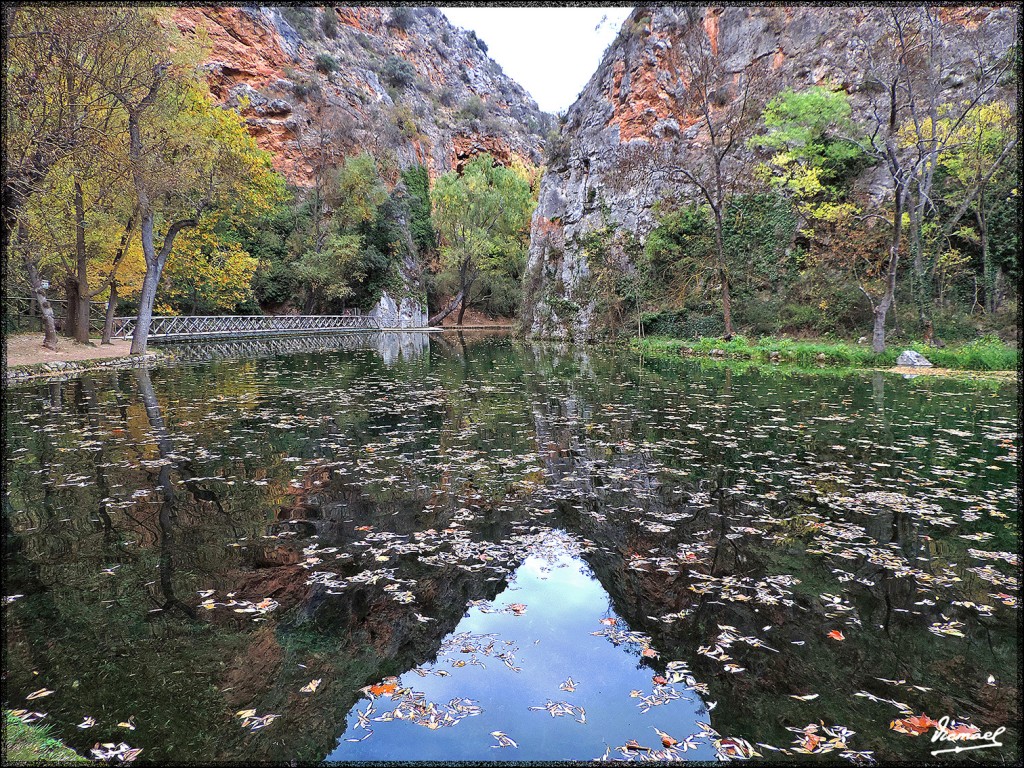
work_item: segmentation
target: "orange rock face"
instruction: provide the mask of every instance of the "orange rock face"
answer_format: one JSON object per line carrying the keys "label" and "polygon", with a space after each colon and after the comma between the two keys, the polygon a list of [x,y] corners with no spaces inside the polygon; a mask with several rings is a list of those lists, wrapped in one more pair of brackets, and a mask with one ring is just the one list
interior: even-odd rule
{"label": "orange rock face", "polygon": [[205,33],[210,45],[206,59],[208,63],[218,62],[223,64],[219,72],[212,71],[209,82],[211,89],[216,96],[223,99],[231,86],[244,82],[258,89],[283,75],[283,67],[291,61],[291,57],[281,47],[279,39],[269,29],[257,24],[239,8],[219,7],[178,7],[173,10],[173,18],[179,29],[186,35],[195,35],[201,30]]}
{"label": "orange rock face", "polygon": [[506,166],[511,163],[514,155],[507,141],[500,137],[488,136],[477,136],[455,135],[453,139],[453,150],[450,167],[459,172],[477,155],[488,153],[501,165]]}

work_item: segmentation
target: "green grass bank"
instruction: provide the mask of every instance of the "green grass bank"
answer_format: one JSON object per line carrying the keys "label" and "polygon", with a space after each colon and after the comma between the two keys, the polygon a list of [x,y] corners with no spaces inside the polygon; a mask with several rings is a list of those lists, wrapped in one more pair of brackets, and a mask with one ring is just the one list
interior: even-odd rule
{"label": "green grass bank", "polygon": [[50,735],[50,730],[48,726],[27,725],[9,712],[4,711],[4,724],[3,759],[4,765],[21,764],[86,763],[91,762],[78,754]]}
{"label": "green grass bank", "polygon": [[635,350],[651,357],[678,357],[682,355],[707,356],[756,362],[788,364],[804,367],[822,366],[853,368],[882,368],[894,366],[899,355],[904,349],[912,349],[922,354],[937,368],[968,371],[1015,371],[1019,365],[1019,350],[1004,343],[996,337],[987,336],[965,344],[934,348],[920,343],[892,344],[882,354],[874,354],[869,345],[825,340],[801,340],[765,337],[754,340],[739,335],[728,341],[717,338],[683,339],[661,336],[651,336],[641,339],[633,339],[629,345]]}

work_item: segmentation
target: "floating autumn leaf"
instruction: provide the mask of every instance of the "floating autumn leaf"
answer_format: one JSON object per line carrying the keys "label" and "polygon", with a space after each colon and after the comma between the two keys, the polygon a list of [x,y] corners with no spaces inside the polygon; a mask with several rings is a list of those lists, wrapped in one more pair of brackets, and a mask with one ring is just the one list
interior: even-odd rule
{"label": "floating autumn leaf", "polygon": [[923,713],[920,715],[891,721],[889,728],[897,732],[914,736],[918,736],[925,733],[932,727],[939,724]]}
{"label": "floating autumn leaf", "polygon": [[656,685],[667,685],[669,680],[659,675],[652,676],[652,682]]}
{"label": "floating autumn leaf", "polygon": [[136,727],[134,723],[134,717],[132,717],[127,721],[117,723],[117,727],[125,728],[133,731]]}
{"label": "floating autumn leaf", "polygon": [[651,748],[641,745],[635,740],[631,739],[626,742],[623,747],[625,750],[640,751],[651,751]]}
{"label": "floating autumn leaf", "polygon": [[236,712],[236,716],[243,719],[254,716],[256,713],[256,709],[247,709]]}
{"label": "floating autumn leaf", "polygon": [[646,658],[655,658],[659,656],[659,654],[656,650],[649,648],[644,648],[640,655]]}
{"label": "floating autumn leaf", "polygon": [[827,637],[839,641],[845,640],[843,633],[839,630],[833,630],[827,633]]}
{"label": "floating autumn leaf", "polygon": [[495,738],[499,743],[490,746],[493,748],[501,748],[510,747],[517,748],[518,744],[504,733],[500,731],[495,731],[490,733],[491,736]]}
{"label": "floating autumn leaf", "polygon": [[54,693],[55,691],[49,689],[43,688],[29,694],[26,698],[26,700],[32,700],[48,696]]}
{"label": "floating autumn leaf", "polygon": [[656,728],[653,728],[661,739],[662,743],[666,748],[670,748],[679,743],[679,741],[673,737],[666,733]]}
{"label": "floating autumn leaf", "polygon": [[968,723],[962,723],[954,721],[945,726],[940,722],[935,722],[936,729],[945,734],[948,739],[953,740],[965,739],[981,733],[978,727]]}
{"label": "floating autumn leaf", "polygon": [[801,701],[810,701],[818,698],[819,694],[808,694],[806,695],[790,695],[790,698]]}
{"label": "floating autumn leaf", "polygon": [[570,677],[565,681],[559,685],[559,689],[568,692],[575,692],[577,683]]}
{"label": "floating autumn leaf", "polygon": [[96,725],[96,719],[90,716],[86,716],[81,723],[76,726],[81,729],[85,729],[90,728]]}
{"label": "floating autumn leaf", "polygon": [[750,743],[741,738],[735,737],[727,737],[713,741],[717,752],[730,760],[737,759],[749,759],[755,756],[761,756]]}
{"label": "floating autumn leaf", "polygon": [[514,615],[519,616],[523,615],[526,612],[527,606],[523,604],[517,603],[512,603],[508,607]]}
{"label": "floating autumn leaf", "polygon": [[322,679],[314,679],[300,689],[300,693],[312,693],[316,692],[322,681]]}
{"label": "floating autumn leaf", "polygon": [[608,617],[600,619],[600,624],[607,626],[613,626],[617,624],[617,619],[613,617]]}
{"label": "floating autumn leaf", "polygon": [[374,696],[390,695],[396,691],[398,687],[398,679],[395,677],[385,677],[381,683],[371,685],[364,689]]}

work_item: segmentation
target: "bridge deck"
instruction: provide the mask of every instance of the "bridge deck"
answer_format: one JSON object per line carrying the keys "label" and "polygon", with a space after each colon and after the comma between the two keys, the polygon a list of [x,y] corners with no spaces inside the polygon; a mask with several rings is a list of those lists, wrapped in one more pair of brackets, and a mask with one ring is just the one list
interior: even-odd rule
{"label": "bridge deck", "polygon": [[[151,342],[224,339],[248,337],[279,336],[327,332],[380,330],[381,326],[376,318],[364,315],[281,316],[153,316],[148,337]],[[114,334],[122,338],[132,338],[136,324],[136,317],[120,317],[115,319]]]}

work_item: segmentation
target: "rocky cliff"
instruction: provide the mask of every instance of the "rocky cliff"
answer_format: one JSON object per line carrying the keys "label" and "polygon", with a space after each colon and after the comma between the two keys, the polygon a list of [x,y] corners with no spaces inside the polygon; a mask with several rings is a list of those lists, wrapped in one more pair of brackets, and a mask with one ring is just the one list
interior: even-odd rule
{"label": "rocky cliff", "polygon": [[187,35],[196,35],[206,43],[208,79],[215,96],[241,110],[259,144],[274,154],[276,168],[298,187],[312,185],[311,145],[326,127],[339,157],[368,149],[397,170],[420,162],[434,175],[458,168],[473,155],[487,151],[505,163],[516,157],[538,164],[541,143],[551,119],[486,53],[486,46],[471,33],[455,27],[436,8],[326,7],[241,7],[183,7],[173,10],[175,23]]}
{"label": "rocky cliff", "polygon": [[[670,143],[678,149],[673,161],[685,167],[704,140],[696,115],[680,108],[687,85],[679,67],[680,57],[690,56],[696,30],[727,72],[737,76],[753,62],[761,62],[767,71],[765,88],[772,96],[787,87],[796,89],[828,83],[838,84],[849,94],[855,120],[867,116],[866,75],[871,50],[883,36],[885,9],[857,7],[727,7],[638,7],[627,20],[561,127],[560,141],[552,144],[548,169],[542,181],[538,208],[534,214],[522,319],[524,330],[531,335],[562,338],[590,338],[601,323],[593,295],[593,264],[588,262],[588,234],[614,232],[610,245],[622,270],[630,270],[631,256],[655,224],[654,204],[664,198],[696,199],[696,193],[658,175],[657,170],[642,184],[622,184],[620,158],[631,149]],[[989,56],[1006,52],[1016,38],[1016,11],[1012,8],[944,7],[935,11],[965,36],[945,40],[951,64],[942,79],[950,98],[970,96],[956,58],[968,56],[980,37]],[[874,197],[886,194],[885,170],[866,171],[859,183]],[[751,150],[741,149],[754,162]]]}

